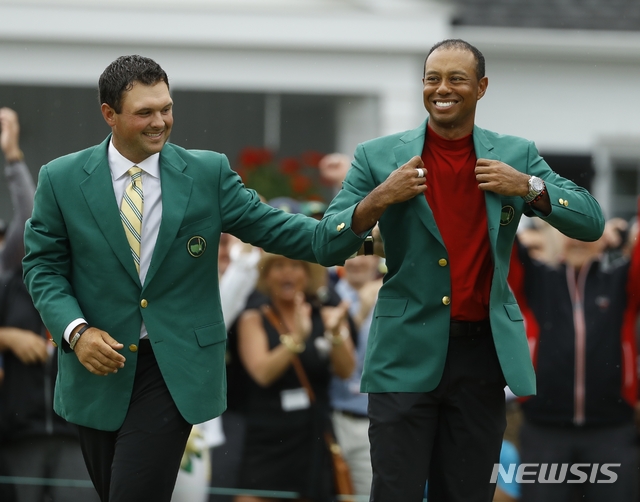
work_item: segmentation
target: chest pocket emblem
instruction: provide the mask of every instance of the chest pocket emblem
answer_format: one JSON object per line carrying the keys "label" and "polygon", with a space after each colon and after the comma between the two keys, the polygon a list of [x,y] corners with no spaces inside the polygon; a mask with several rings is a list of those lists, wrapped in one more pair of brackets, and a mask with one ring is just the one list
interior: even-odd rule
{"label": "chest pocket emblem", "polygon": [[509,205],[506,205],[502,207],[501,211],[500,220],[500,224],[501,226],[505,226],[509,224],[513,220],[515,213],[515,211],[513,207]]}
{"label": "chest pocket emblem", "polygon": [[189,253],[192,257],[197,258],[203,255],[205,251],[206,247],[206,241],[203,237],[199,236],[194,236],[189,239],[187,245],[187,249]]}

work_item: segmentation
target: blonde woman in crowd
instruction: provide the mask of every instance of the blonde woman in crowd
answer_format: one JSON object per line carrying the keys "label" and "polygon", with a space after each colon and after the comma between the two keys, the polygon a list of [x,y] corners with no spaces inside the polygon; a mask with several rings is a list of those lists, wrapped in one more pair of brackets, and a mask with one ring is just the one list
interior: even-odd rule
{"label": "blonde woman in crowd", "polygon": [[[238,350],[241,361],[251,378],[245,396],[247,428],[243,460],[241,464],[240,487],[244,489],[298,493],[301,501],[330,501],[332,497],[332,480],[331,463],[323,432],[331,428],[328,389],[333,373],[342,378],[349,378],[355,366],[354,348],[345,319],[349,305],[345,302],[336,307],[322,307],[314,293],[326,283],[326,270],[320,266],[265,253],[259,264],[258,289],[268,297],[269,303],[260,310],[248,310],[240,317],[238,327]],[[310,396],[293,366],[295,359],[301,364],[315,396]],[[235,502],[258,502],[275,499],[243,495],[236,497]]]}

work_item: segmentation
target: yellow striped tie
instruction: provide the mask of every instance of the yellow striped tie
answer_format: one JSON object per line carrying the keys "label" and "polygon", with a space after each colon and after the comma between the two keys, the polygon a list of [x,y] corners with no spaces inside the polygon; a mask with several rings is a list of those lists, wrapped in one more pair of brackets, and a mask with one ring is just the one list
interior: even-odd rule
{"label": "yellow striped tie", "polygon": [[131,178],[131,182],[124,192],[120,210],[120,213],[126,235],[138,273],[140,272],[141,232],[142,230],[142,222],[143,204],[144,198],[142,186],[142,171],[138,166],[134,166],[127,171]]}

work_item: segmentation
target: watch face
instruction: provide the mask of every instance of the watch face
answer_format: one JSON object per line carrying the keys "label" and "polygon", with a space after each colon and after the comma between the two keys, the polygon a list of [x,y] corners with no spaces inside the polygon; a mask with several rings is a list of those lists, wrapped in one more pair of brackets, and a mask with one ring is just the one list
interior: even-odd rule
{"label": "watch face", "polygon": [[543,180],[537,177],[533,176],[532,176],[530,180],[530,187],[537,192],[541,192],[544,188],[545,186]]}

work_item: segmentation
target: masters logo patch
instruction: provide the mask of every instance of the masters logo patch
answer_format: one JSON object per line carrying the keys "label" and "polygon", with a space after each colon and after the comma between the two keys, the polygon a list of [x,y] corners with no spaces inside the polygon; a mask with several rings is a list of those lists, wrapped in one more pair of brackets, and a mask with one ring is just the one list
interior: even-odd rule
{"label": "masters logo patch", "polygon": [[509,224],[513,220],[515,213],[515,211],[513,207],[509,205],[504,205],[501,210],[500,221],[500,225],[504,226]]}

